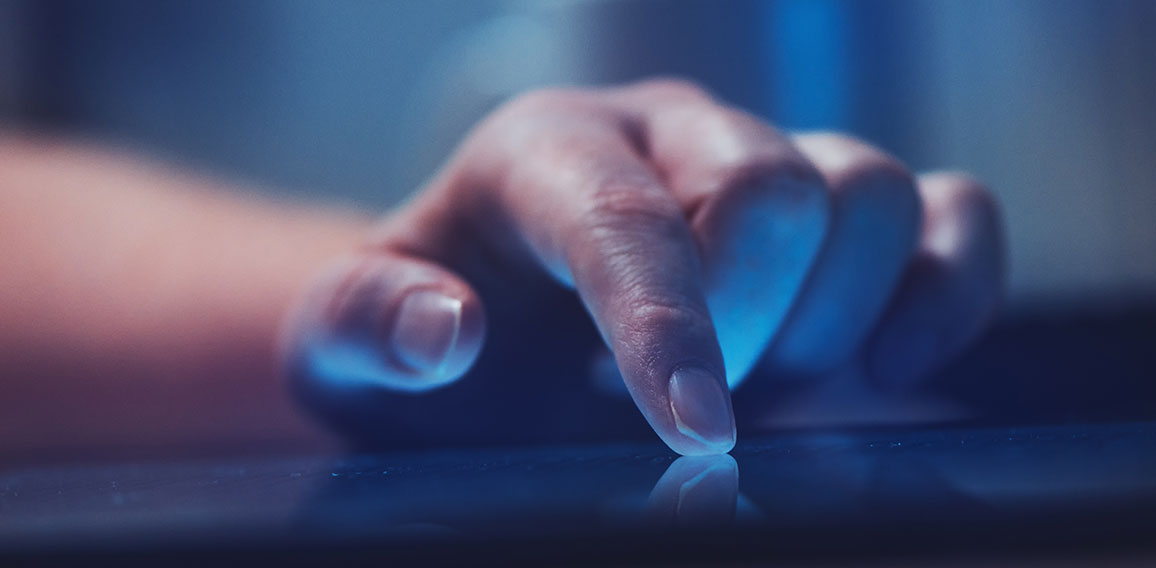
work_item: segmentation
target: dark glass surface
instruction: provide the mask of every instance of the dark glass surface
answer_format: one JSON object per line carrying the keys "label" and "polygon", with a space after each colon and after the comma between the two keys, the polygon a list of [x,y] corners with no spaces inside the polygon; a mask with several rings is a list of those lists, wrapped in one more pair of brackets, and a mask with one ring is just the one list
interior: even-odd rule
{"label": "dark glass surface", "polygon": [[277,560],[290,563],[322,557],[372,561],[427,561],[478,558],[508,562],[713,562],[813,558],[833,560],[919,555],[1006,554],[1145,549],[1156,533],[1156,422],[1086,425],[794,433],[744,439],[731,457],[678,459],[656,444],[454,451],[365,455],[344,458],[312,457],[23,469],[0,472],[0,549],[9,560],[91,560],[187,562]]}

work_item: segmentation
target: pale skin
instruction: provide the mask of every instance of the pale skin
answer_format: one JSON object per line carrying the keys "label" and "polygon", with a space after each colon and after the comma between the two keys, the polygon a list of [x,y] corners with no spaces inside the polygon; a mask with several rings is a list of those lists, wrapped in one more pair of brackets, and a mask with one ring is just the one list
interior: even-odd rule
{"label": "pale skin", "polygon": [[377,447],[632,438],[648,427],[675,452],[692,455],[724,452],[782,408],[777,385],[844,385],[880,392],[903,392],[956,355],[991,322],[1004,287],[1004,251],[999,216],[989,191],[969,177],[952,173],[911,174],[900,161],[862,141],[831,133],[789,135],[683,81],[657,80],[608,89],[539,91],[513,99],[477,126],[433,179],[408,202],[377,221],[354,212],[241,197],[229,188],[91,149],[10,136],[0,147],[0,348],[5,394],[0,400],[0,448],[9,453],[187,446],[318,445],[329,439],[298,407],[306,407],[349,440]]}

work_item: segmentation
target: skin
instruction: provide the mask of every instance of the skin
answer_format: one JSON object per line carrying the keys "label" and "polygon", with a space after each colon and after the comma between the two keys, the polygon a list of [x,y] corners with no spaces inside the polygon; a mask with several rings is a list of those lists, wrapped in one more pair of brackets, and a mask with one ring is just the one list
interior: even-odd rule
{"label": "skin", "polygon": [[[728,107],[689,82],[658,80],[609,89],[535,91],[509,102],[478,125],[435,177],[406,204],[372,224],[352,214],[272,204],[234,204],[210,190],[219,208],[182,207],[168,219],[105,246],[122,246],[146,233],[161,241],[192,242],[173,270],[198,274],[221,259],[205,250],[250,249],[214,271],[217,280],[168,278],[161,284],[186,287],[187,294],[170,291],[167,302],[143,302],[158,286],[130,290],[123,284],[151,276],[148,261],[135,273],[107,267],[101,297],[82,299],[65,285],[53,288],[69,302],[152,307],[156,318],[137,325],[143,337],[232,335],[228,357],[193,342],[178,350],[157,339],[135,348],[126,340],[120,375],[96,391],[150,384],[149,371],[177,376],[140,398],[165,399],[209,388],[220,410],[200,409],[233,426],[212,431],[243,438],[247,428],[290,440],[310,436],[290,408],[281,380],[305,407],[355,444],[391,447],[622,438],[651,429],[676,452],[691,455],[727,452],[739,431],[774,423],[774,417],[809,408],[806,392],[840,392],[874,408],[877,393],[905,392],[964,348],[992,319],[1004,285],[1003,245],[998,212],[986,188],[966,176],[946,172],[915,176],[894,158],[859,140],[828,133],[788,135],[744,111]],[[39,333],[8,333],[0,346],[11,359],[15,344],[55,345],[65,334],[91,340],[125,316],[109,308],[43,324],[50,300],[32,299],[14,319]],[[82,220],[102,227],[118,216],[116,204],[185,199],[196,191],[175,188],[163,199],[157,187],[177,185],[161,176],[110,184],[105,217]],[[59,201],[23,205],[35,219],[70,199],[68,180],[9,175],[0,197],[20,204],[19,184],[59,186]],[[91,277],[92,267],[49,254],[59,282]],[[64,375],[34,356],[0,368],[33,369],[64,386]],[[62,390],[18,385],[20,404],[42,405]],[[169,425],[187,439],[204,441],[204,419],[188,416]],[[35,258],[45,258],[45,223],[24,223]],[[44,281],[0,281],[4,298],[24,297]],[[102,433],[115,436],[142,426],[131,412]],[[214,226],[207,244],[180,232],[180,218],[191,228]],[[90,408],[73,420],[75,428],[101,420]],[[104,345],[85,356],[59,350],[80,360],[105,356]],[[70,220],[59,222],[68,238],[80,234]],[[29,165],[11,158],[3,166],[20,172]],[[259,233],[267,248],[242,246]],[[269,419],[235,420],[257,409]],[[180,370],[168,364],[180,350]]]}

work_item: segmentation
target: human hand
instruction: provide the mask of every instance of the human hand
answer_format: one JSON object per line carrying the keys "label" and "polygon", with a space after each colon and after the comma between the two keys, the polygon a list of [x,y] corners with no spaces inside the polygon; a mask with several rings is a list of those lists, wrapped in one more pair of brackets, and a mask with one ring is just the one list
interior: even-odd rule
{"label": "human hand", "polygon": [[971,179],[950,173],[913,177],[900,162],[863,142],[830,133],[789,136],[748,114],[721,104],[693,85],[675,81],[650,81],[615,89],[538,91],[513,100],[480,124],[435,178],[412,201],[383,219],[363,248],[338,261],[317,278],[285,325],[284,368],[301,399],[346,435],[369,444],[409,445],[605,438],[638,430],[637,415],[617,395],[602,360],[608,346],[627,392],[656,433],[681,454],[726,453],[735,443],[735,419],[729,390],[751,377],[737,393],[756,414],[769,385],[793,376],[817,383],[852,364],[876,387],[907,386],[957,353],[990,321],[1003,288],[1003,246],[998,215],[988,191]]}

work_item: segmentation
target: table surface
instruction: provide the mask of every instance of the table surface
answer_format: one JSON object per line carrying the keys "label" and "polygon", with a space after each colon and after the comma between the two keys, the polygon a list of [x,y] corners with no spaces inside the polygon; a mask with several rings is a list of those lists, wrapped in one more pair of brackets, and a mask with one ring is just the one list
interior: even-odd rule
{"label": "table surface", "polygon": [[90,465],[0,471],[0,557],[58,561],[99,555],[120,561],[264,559],[301,560],[318,554],[352,559],[430,562],[486,553],[487,558],[551,562],[691,562],[938,557],[982,553],[1061,556],[1089,552],[1146,550],[1156,538],[1156,422],[1049,426],[907,429],[785,433],[744,440],[729,457],[678,460],[658,443],[359,455],[345,457],[317,456]]}

